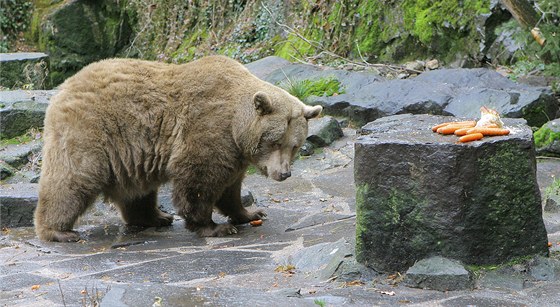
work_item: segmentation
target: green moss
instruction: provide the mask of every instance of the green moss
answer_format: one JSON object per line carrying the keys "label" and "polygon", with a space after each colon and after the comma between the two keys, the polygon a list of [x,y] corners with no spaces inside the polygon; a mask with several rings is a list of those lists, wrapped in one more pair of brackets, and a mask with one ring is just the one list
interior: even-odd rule
{"label": "green moss", "polygon": [[26,134],[19,136],[13,138],[0,140],[0,147],[2,147],[10,145],[18,145],[27,143],[33,140],[34,139],[31,134],[27,133]]}
{"label": "green moss", "polygon": [[255,166],[251,165],[247,168],[246,174],[249,175],[251,175],[256,174],[258,170],[257,169]]}
{"label": "green moss", "polygon": [[[529,151],[517,144],[507,143],[494,143],[490,149],[481,153],[476,162],[476,172],[480,174],[471,192],[465,192],[472,195],[470,215],[465,217],[466,224],[474,230],[464,238],[465,242],[477,242],[469,247],[475,254],[491,255],[496,259],[509,259],[513,257],[546,252],[546,233],[542,224],[536,223],[529,224],[525,221],[537,221],[542,220],[540,207],[541,203],[535,180],[536,164]],[[482,239],[486,237],[494,238],[493,243]],[[529,241],[532,245],[526,245]]]}
{"label": "green moss", "polygon": [[556,141],[560,142],[560,132],[555,132],[553,131],[545,124],[534,133],[534,138],[535,146],[538,148],[542,148],[547,146]]}

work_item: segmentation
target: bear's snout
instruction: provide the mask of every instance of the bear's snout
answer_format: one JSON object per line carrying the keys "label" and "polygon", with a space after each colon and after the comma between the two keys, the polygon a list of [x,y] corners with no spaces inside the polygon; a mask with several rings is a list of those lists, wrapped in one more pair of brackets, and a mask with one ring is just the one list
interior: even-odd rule
{"label": "bear's snout", "polygon": [[281,173],[280,176],[280,181],[282,181],[290,177],[291,176],[291,172],[289,171],[287,172]]}

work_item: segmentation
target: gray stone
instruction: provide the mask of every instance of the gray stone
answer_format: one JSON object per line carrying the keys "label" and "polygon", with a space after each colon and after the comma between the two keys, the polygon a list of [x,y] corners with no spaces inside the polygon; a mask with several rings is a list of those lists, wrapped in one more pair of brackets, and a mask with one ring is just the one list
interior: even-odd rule
{"label": "gray stone", "polygon": [[57,91],[6,91],[0,93],[0,125],[2,128],[0,131],[0,139],[12,138],[23,134],[31,128],[37,127],[42,127],[49,98]]}
{"label": "gray stone", "polygon": [[276,85],[285,82],[286,78],[295,79],[315,79],[325,77],[334,77],[340,81],[346,92],[335,96],[322,97],[310,96],[306,102],[311,105],[318,104],[323,106],[325,114],[350,118],[357,125],[362,125],[381,117],[404,113],[446,115],[461,117],[478,118],[480,115],[479,108],[484,105],[495,109],[506,117],[525,118],[531,126],[540,126],[557,114],[559,107],[550,88],[542,87],[534,87],[518,84],[489,69],[441,69],[425,72],[416,78],[411,79],[387,81],[375,73],[367,72],[354,72],[343,70],[329,69],[303,64],[290,64],[267,74],[263,79]]}
{"label": "gray stone", "polygon": [[404,66],[407,70],[422,71],[424,70],[424,65],[426,64],[420,61],[412,61],[404,64]]}
{"label": "gray stone", "polygon": [[554,260],[550,258],[540,257],[536,257],[530,264],[529,269],[530,275],[535,279],[539,281],[555,281],[560,279],[560,263],[558,260]]}
{"label": "gray stone", "polygon": [[308,141],[319,147],[324,147],[329,145],[336,140],[343,136],[343,132],[337,120],[329,116],[325,116],[317,119],[313,119],[309,120],[309,127],[307,141]]}
{"label": "gray stone", "polygon": [[544,212],[551,213],[560,213],[560,201],[559,203],[560,198],[557,194],[556,197],[547,197],[545,201]]}
{"label": "gray stone", "polygon": [[549,121],[546,123],[534,133],[537,155],[545,156],[560,157],[560,118]]}
{"label": "gray stone", "polygon": [[244,208],[245,207],[249,207],[253,205],[255,201],[255,200],[251,191],[243,187],[242,186],[241,193],[241,202]]}
{"label": "gray stone", "polygon": [[291,225],[285,230],[286,232],[293,231],[314,226],[332,222],[351,218],[356,215],[343,214],[339,214],[330,212],[320,212],[320,213],[309,215],[303,217],[295,223]]}
{"label": "gray stone", "polygon": [[51,89],[51,83],[48,75],[49,73],[49,58],[46,53],[31,52],[29,53],[0,53],[0,65],[2,73],[0,75],[0,88],[4,87],[8,89],[24,88],[30,90]]}
{"label": "gray stone", "polygon": [[270,74],[276,70],[281,69],[292,64],[291,62],[280,57],[274,56],[269,56],[262,59],[246,64],[245,67],[252,73],[263,80],[267,78]]}
{"label": "gray stone", "polygon": [[344,259],[352,254],[349,249],[348,244],[345,239],[341,239],[335,242],[317,244],[303,249],[296,253],[288,262],[294,265],[297,270],[319,280],[327,280],[335,273]]}
{"label": "gray stone", "polygon": [[34,140],[24,144],[18,144],[8,145],[0,149],[0,159],[15,168],[17,168],[29,162],[30,155],[36,154],[40,152],[42,148],[42,140]]}
{"label": "gray stone", "polygon": [[430,70],[434,70],[439,68],[439,61],[437,59],[433,59],[426,62],[426,68]]}
{"label": "gray stone", "polygon": [[0,226],[5,227],[14,227],[33,226],[33,213],[38,200],[37,185],[35,184],[5,184],[0,186]]}
{"label": "gray stone", "polygon": [[481,273],[481,277],[476,281],[476,288],[502,289],[510,289],[518,291],[523,290],[525,282],[527,275],[509,271],[504,272],[503,270],[492,270]]}
{"label": "gray stone", "polygon": [[407,270],[405,280],[404,279],[406,285],[411,287],[444,291],[471,289],[473,286],[469,273],[460,262],[442,257],[436,256],[420,260]]}
{"label": "gray stone", "polygon": [[541,126],[550,118],[554,118],[560,108],[550,88],[540,87],[533,87],[513,82],[495,71],[482,68],[475,69],[443,69],[431,71],[418,76],[414,81],[419,82],[425,82],[431,84],[447,84],[453,89],[453,94],[444,109],[444,113],[450,114],[458,117],[479,118],[480,114],[479,110],[482,105],[497,110],[503,117],[524,118],[530,126]]}
{"label": "gray stone", "polygon": [[449,117],[422,115],[401,115],[379,119],[363,127],[361,132],[370,134],[359,137],[356,142],[354,166],[357,191],[356,196],[356,256],[359,261],[379,271],[399,271],[410,267],[414,262],[432,255],[439,255],[459,260],[467,264],[485,265],[502,263],[518,256],[547,254],[547,238],[542,216],[541,199],[536,178],[536,163],[531,130],[521,119],[504,119],[504,124],[512,131],[508,136],[490,137],[471,143],[458,143],[455,135],[444,136],[433,132],[429,128],[438,123],[455,120]]}
{"label": "gray stone", "polygon": [[2,160],[0,160],[0,180],[3,180],[13,175],[16,171],[10,164]]}

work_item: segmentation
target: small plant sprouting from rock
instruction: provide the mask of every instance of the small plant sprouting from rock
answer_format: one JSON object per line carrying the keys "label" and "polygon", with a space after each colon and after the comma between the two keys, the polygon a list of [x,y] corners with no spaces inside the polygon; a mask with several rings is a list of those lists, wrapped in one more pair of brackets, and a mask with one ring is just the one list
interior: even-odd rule
{"label": "small plant sprouting from rock", "polygon": [[315,298],[314,303],[317,305],[321,307],[325,307],[326,306],[326,302],[324,300],[316,299]]}
{"label": "small plant sprouting from rock", "polygon": [[279,86],[286,90],[292,95],[304,102],[310,96],[335,96],[344,93],[344,89],[341,85],[340,81],[333,77],[325,77],[327,78],[314,79],[304,79],[302,80],[286,78],[286,81],[281,82]]}

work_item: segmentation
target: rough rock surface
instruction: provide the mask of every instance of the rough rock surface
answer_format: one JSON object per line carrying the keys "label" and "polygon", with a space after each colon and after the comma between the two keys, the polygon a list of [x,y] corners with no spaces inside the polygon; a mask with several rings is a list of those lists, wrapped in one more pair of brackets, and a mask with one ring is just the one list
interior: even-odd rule
{"label": "rough rock surface", "polygon": [[14,185],[8,184],[0,185],[0,227],[14,227],[33,226],[33,213],[38,199],[37,196],[37,184],[20,184]]}
{"label": "rough rock surface", "polygon": [[538,156],[539,155],[556,157],[560,157],[560,119],[555,119],[544,124],[535,134],[535,143]]}
{"label": "rough rock surface", "polygon": [[335,118],[328,116],[324,116],[319,118],[309,120],[309,125],[308,136],[305,143],[300,150],[300,154],[304,156],[308,156],[313,154],[315,148],[328,146],[335,141],[343,136],[343,132],[340,124]]}
{"label": "rough rock surface", "polygon": [[359,261],[379,271],[405,270],[416,261],[432,255],[438,255],[459,260],[467,264],[481,265],[502,263],[518,256],[547,253],[547,239],[542,217],[541,198],[536,178],[536,163],[531,130],[521,119],[504,119],[505,124],[511,131],[509,136],[487,137],[480,141],[463,144],[458,143],[455,135],[445,136],[432,132],[430,128],[435,124],[453,120],[449,117],[422,115],[398,115],[377,120],[363,127],[362,132],[368,134],[358,138],[355,145],[355,168],[357,219],[356,257]]}
{"label": "rough rock surface", "polygon": [[436,256],[420,260],[407,270],[405,280],[406,285],[411,287],[444,291],[471,289],[473,286],[470,276],[470,274],[460,262],[442,257]]}
{"label": "rough rock surface", "polygon": [[[310,157],[303,157],[295,160],[292,177],[282,183],[268,180],[257,174],[249,174],[244,182],[256,199],[254,206],[265,209],[269,216],[260,228],[240,224],[238,234],[221,238],[201,238],[186,230],[183,222],[178,216],[171,227],[133,229],[124,225],[113,207],[103,204],[95,205],[75,226],[85,240],[72,244],[40,242],[36,237],[32,227],[7,228],[0,231],[0,303],[17,306],[82,306],[86,304],[105,306],[201,306],[319,306],[383,306],[560,306],[559,280],[536,281],[532,276],[531,262],[520,271],[501,270],[499,276],[478,285],[476,290],[461,290],[444,292],[406,287],[397,273],[379,274],[356,262],[352,248],[355,242],[355,196],[353,158],[356,135],[354,129],[344,128],[344,137]],[[550,260],[557,265],[560,261],[560,214],[549,213],[549,241],[553,243]],[[543,188],[549,185],[560,164],[557,159],[539,159],[539,182]],[[299,253],[315,258],[296,266],[294,256]],[[172,207],[169,197],[163,197],[166,191],[161,189],[159,201],[166,208]],[[343,254],[341,249],[332,254],[342,238],[349,244]],[[553,266],[536,264],[550,277]],[[482,270],[474,276],[488,276],[498,270]],[[324,280],[338,262],[339,267],[329,279]],[[295,265],[294,270],[282,270],[279,266]]]}
{"label": "rough rock surface", "polygon": [[[336,96],[322,97],[313,96],[308,98],[308,104],[319,104],[323,106],[326,114],[349,117],[353,122],[360,126],[381,117],[404,113],[446,115],[461,117],[478,118],[480,106],[485,105],[496,110],[505,117],[525,118],[530,126],[541,126],[550,118],[555,118],[559,108],[558,102],[549,88],[543,87],[534,87],[513,82],[494,71],[482,68],[472,69],[442,69],[424,72],[416,78],[401,80],[387,80],[370,71],[352,72],[303,64],[288,64],[282,59],[271,57],[261,60],[265,65],[261,65],[258,60],[248,68],[263,79],[274,84],[280,84],[287,79],[317,79],[327,77],[334,77],[340,81],[345,93]],[[269,67],[280,67],[274,70]]]}
{"label": "rough rock surface", "polygon": [[28,91],[19,90],[15,91],[0,91],[0,127],[2,127],[0,131],[0,138],[2,139],[15,137],[24,133],[33,127],[42,127],[46,109],[48,105],[48,101],[56,92],[55,90],[43,91]]}
{"label": "rough rock surface", "polygon": [[51,88],[51,83],[48,76],[49,70],[49,56],[45,53],[31,52],[29,53],[0,53],[0,65],[1,69],[0,80],[0,88],[6,88],[10,89],[27,87],[29,89],[33,89],[38,90]]}

